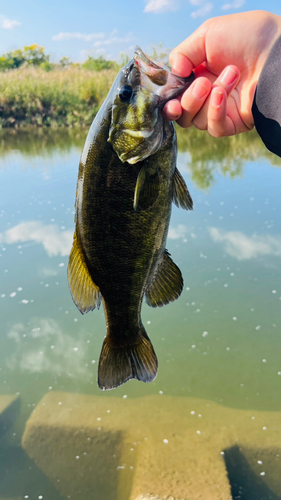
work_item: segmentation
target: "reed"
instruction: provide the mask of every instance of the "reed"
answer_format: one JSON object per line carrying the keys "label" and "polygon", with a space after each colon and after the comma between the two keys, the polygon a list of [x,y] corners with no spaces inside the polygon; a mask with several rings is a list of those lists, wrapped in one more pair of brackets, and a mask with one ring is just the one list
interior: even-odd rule
{"label": "reed", "polygon": [[73,127],[79,127],[88,126],[92,121],[109,90],[116,75],[116,70],[95,71],[84,69],[77,65],[63,69],[57,69],[47,72],[42,69],[33,67],[23,67],[0,73],[0,128],[13,127],[24,127],[29,125],[44,126],[55,128],[64,126]]}

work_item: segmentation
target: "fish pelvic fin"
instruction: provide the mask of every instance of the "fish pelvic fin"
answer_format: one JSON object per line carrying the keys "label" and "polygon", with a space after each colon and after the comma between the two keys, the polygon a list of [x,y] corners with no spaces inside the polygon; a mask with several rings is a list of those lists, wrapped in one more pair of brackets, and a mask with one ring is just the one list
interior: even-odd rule
{"label": "fish pelvic fin", "polygon": [[139,334],[135,343],[121,346],[114,346],[110,340],[108,335],[104,340],[99,361],[98,374],[98,385],[101,390],[110,390],[119,387],[132,378],[146,383],[152,381],[156,378],[158,370],[158,361],[151,342],[149,339],[143,326],[141,325]]}
{"label": "fish pelvic fin", "polygon": [[90,274],[88,268],[81,244],[75,230],[73,244],[70,254],[68,266],[68,282],[73,301],[81,313],[84,314],[93,309],[100,307],[101,299],[101,295],[99,289],[94,283]]}
{"label": "fish pelvic fin", "polygon": [[181,272],[177,265],[172,260],[168,251],[164,250],[162,259],[159,262],[152,279],[146,291],[145,299],[148,305],[152,307],[160,307],[176,300],[181,294],[183,287],[183,280]]}
{"label": "fish pelvic fin", "polygon": [[180,207],[187,210],[193,210],[193,201],[185,182],[181,174],[177,168],[176,167],[173,179],[173,201],[177,207]]}

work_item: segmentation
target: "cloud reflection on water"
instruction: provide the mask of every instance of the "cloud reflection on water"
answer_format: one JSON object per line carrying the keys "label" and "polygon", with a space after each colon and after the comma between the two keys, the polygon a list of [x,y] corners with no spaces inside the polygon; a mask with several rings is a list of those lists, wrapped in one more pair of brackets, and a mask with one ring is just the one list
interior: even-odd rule
{"label": "cloud reflection on water", "polygon": [[86,359],[86,354],[85,341],[76,339],[65,333],[56,321],[51,318],[43,318],[39,320],[34,317],[29,327],[25,327],[22,323],[17,323],[13,325],[7,335],[8,338],[16,344],[16,350],[6,361],[6,365],[10,370],[19,369],[23,372],[36,373],[40,373],[47,372],[56,375],[60,374],[73,377],[87,381],[91,380],[94,371],[88,366]]}
{"label": "cloud reflection on water", "polygon": [[54,256],[58,255],[65,256],[69,255],[71,248],[73,237],[73,231],[68,230],[62,231],[59,228],[56,224],[45,225],[40,221],[26,221],[28,222],[23,222],[9,229],[3,233],[0,233],[0,243],[13,244],[20,242],[30,242],[41,243],[49,256]]}
{"label": "cloud reflection on water", "polygon": [[183,224],[178,224],[176,227],[170,226],[168,233],[168,239],[181,239],[186,238],[187,235],[192,236],[190,237],[194,239],[197,237],[196,236],[192,231],[192,230],[185,225]]}
{"label": "cloud reflection on water", "polygon": [[208,230],[211,237],[214,242],[223,243],[224,251],[229,255],[240,261],[247,260],[264,256],[281,256],[281,236],[257,235],[248,236],[240,231],[227,231],[214,227],[209,227]]}

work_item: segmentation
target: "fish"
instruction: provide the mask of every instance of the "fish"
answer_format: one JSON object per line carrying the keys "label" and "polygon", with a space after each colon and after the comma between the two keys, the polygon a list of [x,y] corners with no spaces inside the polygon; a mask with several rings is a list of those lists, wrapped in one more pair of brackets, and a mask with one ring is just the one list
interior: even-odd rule
{"label": "fish", "polygon": [[102,301],[106,322],[106,332],[101,351],[98,368],[98,386],[103,390],[113,389],[132,379],[150,383],[155,379],[158,369],[158,361],[154,349],[141,320],[141,308],[144,297],[150,307],[160,307],[177,299],[182,292],[183,280],[181,272],[166,249],[166,242],[171,212],[172,201],[179,207],[189,210],[193,208],[192,199],[184,180],[176,166],[177,149],[176,134],[173,124],[162,117],[161,111],[168,100],[177,96],[190,86],[195,75],[184,78],[174,75],[167,66],[152,60],[137,46],[133,57],[119,72],[105,100],[91,126],[80,158],[75,203],[75,230],[68,265],[68,282],[73,301],[82,314],[98,308]]}

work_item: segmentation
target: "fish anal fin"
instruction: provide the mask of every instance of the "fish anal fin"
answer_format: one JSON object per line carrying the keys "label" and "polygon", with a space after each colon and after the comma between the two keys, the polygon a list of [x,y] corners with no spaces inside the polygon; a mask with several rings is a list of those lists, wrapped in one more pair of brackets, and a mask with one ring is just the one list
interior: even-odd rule
{"label": "fish anal fin", "polygon": [[100,357],[98,371],[98,384],[101,390],[110,390],[122,385],[130,379],[137,379],[146,383],[154,380],[157,374],[158,368],[158,361],[152,345],[147,335],[143,326],[141,325],[139,333],[136,338],[136,342],[128,345],[114,345],[110,339],[110,334],[104,340]]}
{"label": "fish anal fin", "polygon": [[181,174],[177,168],[176,167],[173,179],[173,201],[177,207],[180,207],[187,210],[193,210],[193,201],[187,187],[185,182]]}
{"label": "fish anal fin", "polygon": [[151,171],[145,164],[139,172],[135,188],[134,197],[134,202],[133,206],[135,211],[145,209],[153,205],[157,198],[159,194],[159,188],[160,182],[158,169]]}
{"label": "fish anal fin", "polygon": [[68,267],[68,282],[73,301],[81,313],[84,314],[93,309],[99,308],[101,300],[101,295],[99,289],[93,281],[89,272],[82,247],[75,231],[74,236],[73,245],[70,253]]}
{"label": "fish anal fin", "polygon": [[167,250],[164,250],[163,257],[160,261],[150,284],[146,291],[146,301],[149,306],[154,307],[160,307],[176,300],[181,294],[183,287],[183,280],[181,272],[177,265],[172,260]]}

